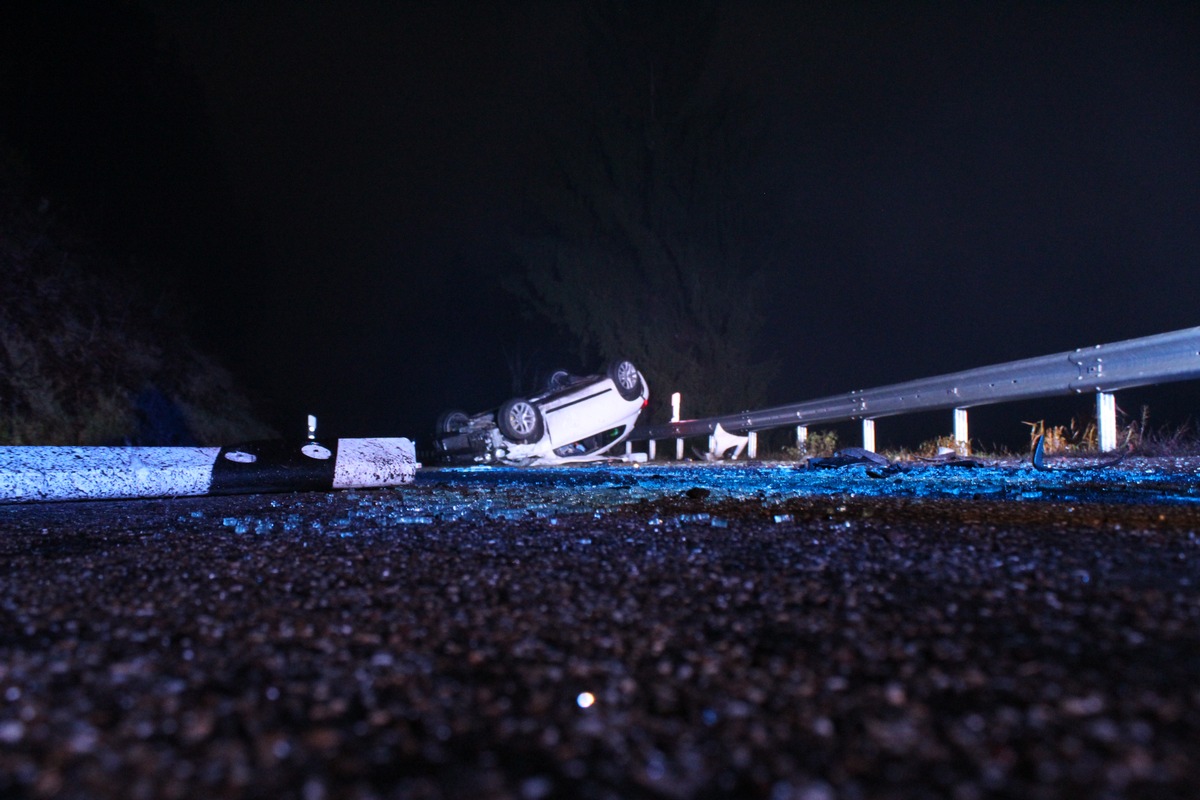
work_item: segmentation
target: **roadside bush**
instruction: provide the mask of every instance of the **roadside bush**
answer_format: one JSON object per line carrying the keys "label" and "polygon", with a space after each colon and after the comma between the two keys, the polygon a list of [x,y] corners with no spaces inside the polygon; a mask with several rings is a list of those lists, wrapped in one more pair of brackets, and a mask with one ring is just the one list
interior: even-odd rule
{"label": "roadside bush", "polygon": [[237,389],[229,373],[195,347],[178,321],[184,314],[167,298],[152,298],[116,278],[102,278],[94,268],[112,257],[96,252],[71,224],[61,222],[48,202],[32,192],[16,157],[0,151],[0,444],[83,445],[114,444],[219,444],[274,435],[255,416],[248,398]]}

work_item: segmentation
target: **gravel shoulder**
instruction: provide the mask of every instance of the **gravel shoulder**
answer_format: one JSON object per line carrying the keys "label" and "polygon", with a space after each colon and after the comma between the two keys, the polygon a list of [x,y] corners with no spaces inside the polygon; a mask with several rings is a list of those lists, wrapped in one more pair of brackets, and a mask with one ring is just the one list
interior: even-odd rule
{"label": "gravel shoulder", "polygon": [[[668,491],[639,496],[616,480],[597,488],[606,499],[594,512],[545,510],[531,488],[457,477],[400,490],[0,507],[0,793],[6,797],[653,797],[865,798],[870,797],[1185,797],[1200,783],[1200,510],[1195,503],[1013,502],[989,496],[734,495],[697,473]],[[455,493],[463,507],[508,509],[525,496],[527,514],[421,517],[422,497]]]}

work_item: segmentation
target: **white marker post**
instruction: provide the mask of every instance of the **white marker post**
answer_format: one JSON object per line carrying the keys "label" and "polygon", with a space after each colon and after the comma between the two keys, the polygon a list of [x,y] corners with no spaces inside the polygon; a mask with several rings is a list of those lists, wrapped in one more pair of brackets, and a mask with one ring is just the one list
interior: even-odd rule
{"label": "white marker post", "polygon": [[1117,445],[1117,434],[1115,396],[1109,392],[1097,392],[1097,412],[1098,442],[1101,452],[1109,452],[1115,450]]}
{"label": "white marker post", "polygon": [[968,455],[970,450],[969,441],[967,408],[954,408],[954,439],[956,451],[961,455]]}
{"label": "white marker post", "polygon": [[875,424],[875,419],[864,419],[862,423],[863,433],[863,449],[874,453],[876,449]]}
{"label": "white marker post", "polygon": [[[671,395],[672,413],[671,422],[679,422],[681,419],[681,395],[678,391]],[[684,453],[684,441],[681,437],[676,440],[676,460],[682,460]]]}

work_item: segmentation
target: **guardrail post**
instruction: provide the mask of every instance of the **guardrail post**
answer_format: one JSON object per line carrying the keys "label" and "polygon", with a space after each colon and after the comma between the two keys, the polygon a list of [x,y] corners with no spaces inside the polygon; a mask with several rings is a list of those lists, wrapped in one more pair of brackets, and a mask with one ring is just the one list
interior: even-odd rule
{"label": "guardrail post", "polygon": [[749,431],[747,435],[748,436],[747,445],[747,459],[757,459],[757,431]]}
{"label": "guardrail post", "polygon": [[[676,392],[671,395],[672,415],[671,422],[679,422],[681,418],[681,393]],[[684,452],[684,440],[680,438],[675,439],[676,460],[682,460]]]}
{"label": "guardrail post", "polygon": [[803,425],[797,425],[796,430],[797,449],[801,457],[807,453],[807,426]]}
{"label": "guardrail post", "polygon": [[875,419],[864,419],[862,424],[863,430],[863,448],[870,452],[875,452],[876,447],[875,430]]}
{"label": "guardrail post", "polygon": [[1108,392],[1097,392],[1097,416],[1098,438],[1099,447],[1102,452],[1108,452],[1116,449],[1117,440],[1115,394]]}
{"label": "guardrail post", "polygon": [[656,456],[656,441],[651,438],[648,442],[648,460],[651,461],[655,460]]}
{"label": "guardrail post", "polygon": [[956,448],[961,455],[967,455],[969,451],[968,417],[966,408],[954,408],[954,432],[953,436]]}

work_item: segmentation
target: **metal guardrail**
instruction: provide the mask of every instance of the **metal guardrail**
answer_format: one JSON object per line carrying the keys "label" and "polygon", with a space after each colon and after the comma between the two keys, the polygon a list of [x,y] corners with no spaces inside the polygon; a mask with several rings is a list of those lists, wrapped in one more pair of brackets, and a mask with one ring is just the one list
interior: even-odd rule
{"label": "metal guardrail", "polygon": [[1109,393],[1121,389],[1200,378],[1200,326],[1151,336],[1005,363],[787,405],[708,418],[641,426],[632,431],[630,440],[640,441],[712,435],[719,424],[727,432],[740,434],[777,428],[861,419],[868,420],[907,413],[948,409],[962,409],[981,405],[1092,392]]}

